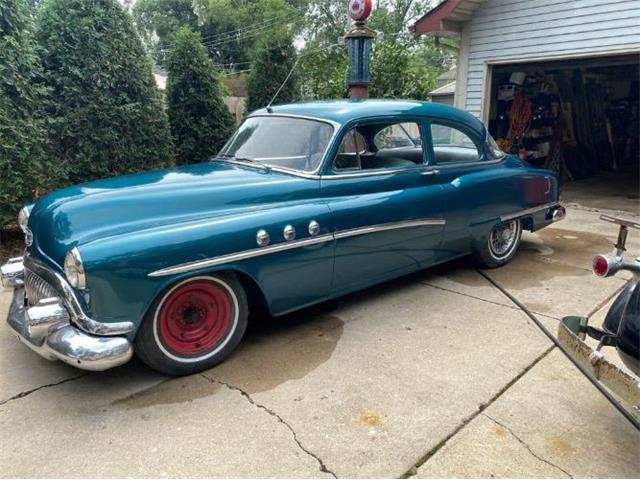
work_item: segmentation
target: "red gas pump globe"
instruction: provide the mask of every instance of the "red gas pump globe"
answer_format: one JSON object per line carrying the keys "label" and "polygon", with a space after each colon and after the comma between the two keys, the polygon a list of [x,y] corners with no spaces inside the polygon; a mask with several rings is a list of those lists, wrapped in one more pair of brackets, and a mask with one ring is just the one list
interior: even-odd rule
{"label": "red gas pump globe", "polygon": [[348,9],[349,15],[354,21],[361,22],[367,19],[371,13],[372,9],[372,0],[349,0],[348,5]]}

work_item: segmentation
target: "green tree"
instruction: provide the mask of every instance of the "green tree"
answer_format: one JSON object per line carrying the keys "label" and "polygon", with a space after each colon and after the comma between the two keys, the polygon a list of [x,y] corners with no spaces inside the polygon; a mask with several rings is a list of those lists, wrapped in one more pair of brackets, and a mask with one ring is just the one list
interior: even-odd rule
{"label": "green tree", "polygon": [[131,9],[135,24],[143,40],[152,53],[154,57],[159,63],[163,64],[166,53],[170,47],[172,35],[182,27],[188,27],[194,30],[198,30],[198,18],[193,7],[192,0],[137,0]]}
{"label": "green tree", "polygon": [[369,92],[372,98],[408,98],[422,100],[427,99],[428,93],[435,88],[435,77],[443,71],[444,63],[433,66],[424,61],[429,55],[441,56],[438,51],[433,51],[421,45],[416,49],[416,45],[422,40],[410,37],[406,38],[390,37],[392,38],[374,41],[372,52],[371,69],[371,80]]}
{"label": "green tree", "polygon": [[[372,47],[370,96],[374,98],[405,98],[426,99],[428,92],[435,87],[435,77],[451,65],[453,54],[437,45],[432,37],[416,37],[407,32],[407,27],[430,8],[431,1],[401,0],[379,0],[367,24],[368,28],[383,34],[383,39],[374,38]],[[299,77],[303,79],[302,92],[306,98],[328,98],[342,96],[346,90],[346,52],[327,47],[335,44],[352,26],[347,17],[345,2],[341,0],[316,0],[310,3],[302,35],[306,41],[299,70]]]}
{"label": "green tree", "polygon": [[[247,103],[247,110],[252,111],[266,106],[283,83],[296,62],[296,54],[293,44],[293,38],[291,33],[284,29],[272,33],[270,36],[262,38],[256,46],[252,61],[251,68],[247,81],[248,98]],[[297,96],[297,76],[295,70],[282,88],[276,100],[277,103],[286,103],[294,101]]]}
{"label": "green tree", "polygon": [[346,49],[336,45],[328,48],[323,46],[320,41],[315,40],[306,44],[300,55],[300,61],[297,70],[303,97],[309,99],[328,99],[343,98],[347,92],[346,81],[348,56]]}
{"label": "green tree", "polygon": [[17,212],[21,206],[35,197],[36,180],[42,170],[41,165],[42,153],[40,149],[44,135],[41,107],[46,97],[46,90],[38,80],[41,73],[33,32],[32,18],[28,3],[24,0],[0,0],[0,228],[16,221]]}
{"label": "green tree", "polygon": [[219,150],[228,138],[233,128],[233,120],[223,100],[217,72],[208,57],[205,49],[202,45],[200,35],[186,28],[181,28],[172,39],[172,48],[168,54],[166,64],[168,75],[166,95],[171,129],[175,144],[177,162],[182,164],[204,161]]}
{"label": "green tree", "polygon": [[42,60],[46,82],[53,91],[53,101],[48,111],[50,119],[48,132],[50,156],[57,162],[52,172],[58,184],[73,183],[97,178],[166,166],[172,163],[169,123],[151,71],[151,63],[134,28],[130,17],[115,0],[45,0],[38,13],[37,22],[37,39],[43,51]]}
{"label": "green tree", "polygon": [[304,13],[308,0],[194,0],[195,9],[201,22],[200,31],[203,37],[203,43],[214,62],[236,70],[246,70],[252,58],[252,52],[257,44],[264,38],[284,29],[298,30],[302,24]]}

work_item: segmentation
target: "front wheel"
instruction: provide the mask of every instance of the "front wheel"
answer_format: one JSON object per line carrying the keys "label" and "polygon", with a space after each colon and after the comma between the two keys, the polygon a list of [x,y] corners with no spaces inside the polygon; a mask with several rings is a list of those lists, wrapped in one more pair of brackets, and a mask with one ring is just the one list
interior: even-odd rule
{"label": "front wheel", "polygon": [[499,267],[509,262],[516,253],[520,243],[522,232],[521,220],[517,219],[497,224],[493,227],[488,236],[487,240],[476,253],[476,258],[482,267],[489,268],[494,268]]}
{"label": "front wheel", "polygon": [[198,372],[218,364],[232,352],[240,341],[247,327],[248,307],[246,295],[242,286],[235,276],[230,273],[202,276],[180,281],[162,293],[152,306],[142,324],[135,341],[135,349],[138,356],[142,361],[155,370],[171,375],[184,375]]}

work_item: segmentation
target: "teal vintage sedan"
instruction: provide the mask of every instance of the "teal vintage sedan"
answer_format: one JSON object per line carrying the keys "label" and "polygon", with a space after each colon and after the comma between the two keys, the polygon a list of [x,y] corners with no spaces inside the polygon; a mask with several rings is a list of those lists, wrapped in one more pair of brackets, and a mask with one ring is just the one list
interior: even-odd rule
{"label": "teal vintage sedan", "polygon": [[15,289],[7,323],[21,341],[47,359],[58,359],[87,370],[104,370],[127,362],[135,352],[151,368],[173,375],[190,374],[219,363],[235,349],[244,335],[250,310],[264,306],[274,317],[468,254],[485,267],[500,267],[515,256],[523,229],[535,231],[565,217],[565,210],[559,203],[559,181],[552,172],[534,168],[498,149],[481,121],[463,111],[434,103],[369,100],[320,102],[276,106],[251,113],[217,156],[206,163],[103,180],[59,190],[22,209],[18,220],[27,240],[24,254],[1,267],[2,284]]}

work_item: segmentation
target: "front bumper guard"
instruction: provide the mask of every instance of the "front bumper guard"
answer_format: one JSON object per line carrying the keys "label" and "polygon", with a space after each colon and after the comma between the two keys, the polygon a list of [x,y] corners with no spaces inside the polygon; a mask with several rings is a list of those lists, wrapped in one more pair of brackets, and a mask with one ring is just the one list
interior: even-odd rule
{"label": "front bumper guard", "polygon": [[68,312],[57,298],[45,299],[29,309],[25,307],[25,297],[23,288],[15,288],[7,320],[8,324],[19,340],[44,358],[51,360],[60,360],[81,369],[95,371],[106,370],[125,363],[129,361],[133,354],[133,348],[130,341],[124,337],[113,336],[101,337],[88,334],[82,331],[70,323]]}
{"label": "front bumper guard", "polygon": [[[24,258],[16,257],[0,267],[0,282],[3,288],[14,288],[13,298],[6,321],[19,340],[40,355],[50,360],[61,360],[78,368],[95,371],[105,370],[128,362],[134,353],[130,340],[120,335],[130,332],[133,326],[129,321],[115,324],[102,324],[87,317],[82,311],[69,286],[59,276],[32,261],[29,267],[58,287],[65,298],[54,297],[42,299],[39,303],[30,307],[25,307],[24,272]],[[82,329],[71,323],[79,325]]]}
{"label": "front bumper guard", "polygon": [[640,379],[622,369],[608,360],[599,350],[592,347],[584,341],[588,327],[586,317],[574,316],[568,316],[563,318],[558,327],[558,340],[571,356],[575,360],[598,380],[624,401],[633,407],[633,412],[636,417],[640,417]]}
{"label": "front bumper guard", "polygon": [[7,289],[21,287],[24,283],[24,274],[23,257],[15,257],[9,259],[8,262],[0,267],[0,286]]}

